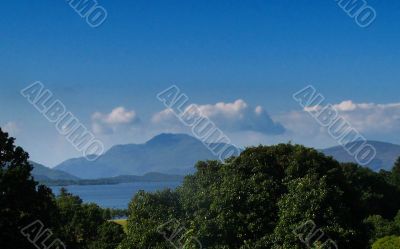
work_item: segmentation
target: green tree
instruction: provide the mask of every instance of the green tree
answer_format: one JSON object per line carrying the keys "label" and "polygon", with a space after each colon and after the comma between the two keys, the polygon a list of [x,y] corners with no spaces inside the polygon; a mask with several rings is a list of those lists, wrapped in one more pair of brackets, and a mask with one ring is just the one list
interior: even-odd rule
{"label": "green tree", "polygon": [[214,195],[221,186],[222,175],[220,171],[222,167],[222,163],[218,161],[200,161],[195,166],[197,170],[196,174],[185,177],[185,179],[181,187],[178,188],[178,192],[183,210],[185,215],[182,218],[194,233],[193,235],[200,237],[204,247],[207,248],[219,240],[221,240],[221,234],[216,221],[216,216],[218,213],[211,209],[212,202],[215,198]]}
{"label": "green tree", "polygon": [[[56,199],[50,189],[35,182],[31,175],[32,167],[28,161],[28,155],[22,148],[14,146],[14,138],[11,138],[0,129],[0,248],[4,249],[19,248],[29,249],[37,247],[28,241],[28,237],[39,235],[47,229],[50,229],[52,235],[48,241],[53,241],[58,238],[70,249],[85,249],[96,241],[98,241],[99,248],[115,248],[124,236],[122,229],[117,225],[110,225],[104,218],[106,212],[94,204],[83,204],[80,198],[68,193],[65,189],[61,189],[61,193]],[[32,224],[39,224],[42,230],[36,229],[29,230],[22,229],[28,227]],[[45,237],[39,237],[38,244],[39,246]]]}
{"label": "green tree", "polygon": [[357,200],[345,192],[349,187],[340,164],[318,152],[298,145],[281,144],[274,146],[262,146],[250,148],[243,151],[239,157],[230,160],[224,164],[218,164],[214,162],[204,162],[197,165],[198,170],[196,174],[186,179],[180,191],[191,193],[181,196],[183,202],[188,203],[191,208],[190,214],[194,214],[190,219],[192,227],[205,248],[241,248],[270,248],[274,245],[278,247],[289,248],[307,248],[306,244],[302,243],[293,233],[295,227],[312,218],[324,232],[334,238],[340,243],[348,245],[352,244],[356,248],[361,248],[364,244],[356,242],[364,236],[362,232],[356,233],[364,216],[354,219],[349,215],[352,211],[352,203]]}
{"label": "green tree", "polygon": [[392,169],[391,174],[391,180],[393,184],[400,188],[400,156],[396,161]]}
{"label": "green tree", "polygon": [[400,227],[397,226],[394,222],[384,219],[382,216],[378,215],[372,215],[365,220],[365,222],[369,227],[370,231],[370,235],[369,235],[371,244],[377,240],[377,239],[393,235],[400,235]]}
{"label": "green tree", "polygon": [[[179,198],[176,192],[172,192],[170,189],[153,193],[146,193],[143,191],[138,192],[130,203],[129,207],[128,232],[126,240],[123,241],[120,248],[129,249],[155,248],[158,249],[165,248],[170,248],[172,243],[177,241],[169,241],[168,238],[176,231],[178,231],[183,224],[180,223],[181,209]],[[180,238],[175,236],[174,239],[178,239]]]}
{"label": "green tree", "polygon": [[93,242],[89,243],[88,249],[116,249],[125,237],[123,230],[121,226],[112,222],[105,222],[97,228],[97,237]]}
{"label": "green tree", "polygon": [[[322,244],[331,239],[341,247],[340,245],[352,245],[351,248],[362,248],[354,242],[356,233],[350,221],[350,210],[346,206],[342,190],[329,184],[328,176],[321,177],[317,175],[311,174],[304,177],[291,181],[288,185],[288,193],[283,196],[279,203],[279,220],[272,237],[272,248],[291,248],[296,249],[312,247],[318,244]],[[300,229],[306,231],[296,231]]]}
{"label": "green tree", "polygon": [[20,230],[38,219],[48,228],[54,228],[55,205],[52,199],[53,197],[51,192],[47,187],[38,185],[31,176],[32,167],[28,161],[28,154],[20,147],[14,145],[14,138],[10,138],[7,133],[3,132],[0,127],[0,232],[0,248],[8,249],[15,248],[36,248],[26,239],[22,235]]}
{"label": "green tree", "polygon": [[[80,198],[69,193],[65,189],[61,189],[60,194],[56,199],[57,206],[59,211],[60,228],[60,238],[68,247],[73,249],[96,248],[97,245],[100,248],[111,248],[116,246],[125,236],[123,231],[118,225],[110,224],[104,217],[104,210],[95,204],[84,204]],[[110,231],[110,235],[106,233]]]}
{"label": "green tree", "polygon": [[394,219],[394,224],[399,230],[400,232],[400,209]]}
{"label": "green tree", "polygon": [[372,245],[372,249],[396,249],[400,248],[400,237],[393,236],[389,236],[378,240]]}
{"label": "green tree", "polygon": [[[258,146],[260,147],[249,148],[242,152],[240,156],[229,161],[223,165],[220,170],[221,182],[214,185],[212,189],[208,192],[212,199],[208,224],[213,224],[206,234],[200,232],[198,235],[205,247],[211,246],[220,247],[239,248],[246,244],[251,244],[255,242],[261,237],[272,232],[277,220],[277,202],[284,190],[282,183],[284,172],[279,151],[283,151],[287,149],[283,146],[269,147]],[[198,226],[203,223],[200,216],[197,221]],[[204,234],[212,238],[207,241],[204,240]]]}
{"label": "green tree", "polygon": [[[211,161],[197,162],[196,173],[186,177],[181,187],[174,191],[159,192],[154,194],[141,192],[136,195],[130,204],[128,226],[128,237],[122,244],[121,249],[136,248],[169,248],[168,236],[160,236],[159,226],[165,222],[169,223],[167,235],[179,230],[183,225],[185,233],[176,237],[182,245],[189,249],[198,247],[195,237],[204,248],[219,249],[277,248],[282,249],[325,248],[328,243],[335,243],[341,248],[365,249],[369,244],[370,237],[376,236],[371,231],[371,224],[363,220],[372,215],[379,215],[385,219],[392,220],[400,208],[400,194],[399,189],[387,182],[383,176],[354,164],[341,164],[314,149],[292,144],[280,144],[273,146],[260,146],[245,149],[238,157],[231,158],[225,162]],[[293,233],[309,221],[316,225],[300,234]],[[309,236],[311,232],[317,232],[317,237]]]}
{"label": "green tree", "polygon": [[358,200],[351,203],[354,210],[359,210],[352,215],[357,217],[359,219],[364,219],[372,215],[380,214],[383,218],[391,220],[397,213],[400,207],[400,190],[388,182],[382,174],[378,174],[367,168],[361,167],[352,163],[345,163],[341,165],[348,184],[347,192],[353,197],[350,198]]}

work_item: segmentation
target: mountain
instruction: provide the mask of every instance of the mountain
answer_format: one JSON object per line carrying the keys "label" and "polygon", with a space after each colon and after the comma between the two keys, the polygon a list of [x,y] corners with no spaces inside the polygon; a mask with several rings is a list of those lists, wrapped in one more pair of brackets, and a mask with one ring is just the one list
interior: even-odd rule
{"label": "mountain", "polygon": [[[376,155],[375,159],[371,161],[371,163],[366,166],[375,171],[378,171],[382,169],[387,170],[391,170],[396,160],[400,155],[400,145],[395,144],[376,141],[366,141],[370,144],[376,149]],[[349,155],[349,153],[341,146],[337,146],[321,150],[325,154],[333,157],[337,160],[341,162],[356,162],[353,156]],[[348,143],[348,146],[356,145],[356,143],[361,143],[359,142]]]}
{"label": "mountain", "polygon": [[136,144],[118,145],[113,147],[93,162],[88,161],[84,158],[78,158],[67,160],[54,168],[61,170],[85,179],[91,179],[112,177],[122,175],[141,175],[152,172],[157,172],[167,174],[184,175],[194,171],[194,165],[198,160],[217,159],[217,157],[210,151],[206,147],[201,141],[191,136],[184,134],[161,134],[142,144]]}
{"label": "mountain", "polygon": [[32,174],[36,180],[40,181],[41,180],[78,180],[79,178],[63,171],[49,168],[41,164],[31,161],[30,162],[33,167]]}

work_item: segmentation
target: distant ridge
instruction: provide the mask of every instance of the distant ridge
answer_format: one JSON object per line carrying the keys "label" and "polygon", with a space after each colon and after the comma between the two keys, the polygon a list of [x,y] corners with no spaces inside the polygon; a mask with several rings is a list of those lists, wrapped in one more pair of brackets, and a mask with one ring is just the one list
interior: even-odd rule
{"label": "distant ridge", "polygon": [[[370,144],[375,148],[377,153],[375,159],[370,162],[367,167],[375,171],[386,170],[391,170],[396,160],[400,155],[400,145],[389,143],[377,141],[366,141]],[[337,146],[321,150],[325,154],[333,157],[337,160],[341,162],[356,162],[355,158],[348,154],[346,150],[341,146]],[[360,142],[349,143],[349,146],[353,145]]]}
{"label": "distant ridge", "polygon": [[[191,136],[184,134],[172,134],[164,133],[154,137],[143,144],[136,144],[116,145],[111,148],[97,160],[93,162],[88,161],[84,158],[75,158],[67,160],[55,167],[54,169],[64,171],[70,175],[85,179],[109,178],[124,175],[143,175],[154,172],[171,175],[184,175],[194,172],[194,166],[197,161],[202,160],[213,160],[218,158],[210,152],[201,141]],[[374,160],[366,166],[375,171],[391,169],[395,161],[400,155],[400,145],[390,143],[375,141],[369,141],[367,142],[376,148],[377,154]],[[356,162],[354,158],[348,154],[342,146],[336,146],[321,150],[325,154],[333,157],[340,162]]]}
{"label": "distant ridge", "polygon": [[184,177],[180,175],[170,175],[158,173],[148,173],[142,176],[130,175],[124,175],[113,177],[108,178],[90,179],[66,180],[59,180],[43,179],[39,181],[42,184],[49,186],[57,186],[80,185],[108,185],[125,183],[146,182],[182,182]]}
{"label": "distant ridge", "polygon": [[[114,177],[121,175],[143,175],[147,173],[154,172],[173,175],[184,175],[194,172],[194,164],[200,160],[208,160],[217,159],[217,156],[207,149],[201,141],[191,136],[184,134],[170,134],[164,133],[154,137],[143,144],[135,144],[117,145],[111,148],[94,162],[90,162],[83,158],[77,158],[68,160],[55,167],[55,168],[77,176],[83,179],[90,179]],[[223,146],[227,144],[219,144]]]}
{"label": "distant ridge", "polygon": [[68,173],[63,171],[49,168],[41,164],[31,161],[30,162],[33,167],[32,174],[35,179],[36,180],[40,181],[41,180],[78,180],[79,178]]}

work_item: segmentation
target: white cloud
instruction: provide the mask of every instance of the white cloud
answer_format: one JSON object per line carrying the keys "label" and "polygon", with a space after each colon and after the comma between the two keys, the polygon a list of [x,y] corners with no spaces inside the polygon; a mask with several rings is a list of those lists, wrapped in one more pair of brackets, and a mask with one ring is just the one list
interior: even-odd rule
{"label": "white cloud", "polygon": [[133,124],[139,123],[139,118],[134,110],[127,110],[123,107],[115,107],[109,114],[104,114],[99,112],[95,112],[92,116],[92,128],[93,132],[97,134],[106,133],[113,133],[118,129],[124,127],[128,127]]}
{"label": "white cloud", "polygon": [[[267,112],[260,106],[254,108],[248,105],[244,100],[239,99],[231,103],[220,102],[215,104],[197,105],[197,108],[193,108],[194,105],[187,106],[184,111],[188,114],[197,110],[199,110],[203,116],[207,117],[216,124],[216,126],[224,131],[229,132],[251,131],[266,134],[280,134],[284,133],[285,129],[280,123],[274,122]],[[153,115],[152,119],[152,123],[166,128],[173,128],[181,126],[180,122],[175,116],[172,110],[166,109]]]}
{"label": "white cloud", "polygon": [[[371,133],[384,133],[400,131],[400,103],[379,104],[373,103],[356,103],[350,100],[349,100],[336,104],[332,106],[338,111],[339,115],[343,117],[355,128],[360,132]],[[323,106],[314,106],[304,110],[317,111],[323,108]]]}

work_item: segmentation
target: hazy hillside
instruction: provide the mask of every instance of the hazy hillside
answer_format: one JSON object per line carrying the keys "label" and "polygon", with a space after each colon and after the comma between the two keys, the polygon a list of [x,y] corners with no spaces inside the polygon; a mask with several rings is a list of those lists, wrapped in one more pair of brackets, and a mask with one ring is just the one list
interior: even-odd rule
{"label": "hazy hillside", "polygon": [[[395,161],[400,155],[400,145],[393,144],[389,143],[374,141],[369,141],[367,142],[376,148],[377,154],[375,158],[368,166],[370,168],[376,171],[378,171],[382,169],[389,170],[391,169]],[[332,156],[337,160],[341,162],[355,162],[355,158],[347,153],[342,146],[336,146],[322,150],[326,155]]]}
{"label": "hazy hillside", "polygon": [[179,174],[183,175],[194,171],[194,165],[198,160],[215,159],[217,158],[206,148],[202,142],[191,136],[183,134],[161,134],[142,144],[131,144],[114,146],[98,159],[94,162],[90,162],[83,158],[70,159],[57,166],[56,169],[62,170],[82,178],[89,179],[118,176],[121,175],[142,175],[151,172],[156,172],[168,174]]}
{"label": "hazy hillside", "polygon": [[79,178],[68,173],[63,171],[49,168],[41,164],[30,161],[30,162],[33,166],[32,174],[36,180],[78,180]]}
{"label": "hazy hillside", "polygon": [[[114,146],[103,155],[95,162],[88,161],[84,158],[76,158],[68,160],[58,165],[55,169],[61,170],[84,179],[89,179],[104,178],[125,175],[142,175],[152,172],[157,172],[167,174],[176,174],[183,175],[194,172],[193,166],[198,160],[215,159],[217,158],[206,148],[202,142],[191,136],[183,134],[161,134],[142,144],[131,144]],[[400,155],[400,145],[382,142],[372,141],[368,142],[377,149],[377,157],[367,166],[376,171],[383,169],[390,170],[394,162]],[[339,161],[344,162],[355,162],[355,159],[351,156],[340,146],[336,146],[322,150],[326,154],[332,156]]]}
{"label": "hazy hillside", "polygon": [[39,181],[42,184],[49,186],[57,186],[80,185],[105,185],[125,183],[144,182],[182,182],[185,176],[179,175],[171,175],[159,173],[148,173],[142,176],[128,175],[123,175],[114,177],[94,179],[89,179],[67,180],[61,180],[43,179]]}

